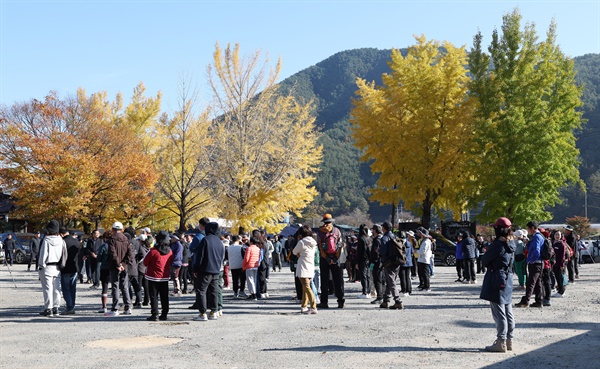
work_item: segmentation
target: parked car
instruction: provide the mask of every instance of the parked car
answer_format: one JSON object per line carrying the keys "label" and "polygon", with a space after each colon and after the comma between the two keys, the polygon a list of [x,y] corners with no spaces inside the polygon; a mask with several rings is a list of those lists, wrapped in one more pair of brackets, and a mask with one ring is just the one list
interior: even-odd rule
{"label": "parked car", "polygon": [[[36,234],[30,233],[14,233],[10,232],[15,240],[15,249],[13,253],[13,262],[19,264],[28,263],[31,252],[29,246],[30,240],[36,236]],[[0,233],[0,240],[4,243],[9,233]]]}
{"label": "parked car", "polygon": [[434,258],[435,262],[444,264],[450,266],[456,265],[456,244],[440,234],[440,233],[431,230],[430,235],[435,239],[435,245]]}

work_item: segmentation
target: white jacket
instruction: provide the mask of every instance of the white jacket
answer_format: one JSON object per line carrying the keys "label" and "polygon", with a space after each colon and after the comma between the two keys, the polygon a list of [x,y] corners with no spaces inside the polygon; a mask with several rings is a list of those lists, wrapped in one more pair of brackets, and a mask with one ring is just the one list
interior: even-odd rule
{"label": "white jacket", "polygon": [[418,260],[416,260],[420,263],[430,264],[432,253],[432,244],[430,239],[429,238],[425,238],[421,243],[420,247],[418,251]]}
{"label": "white jacket", "polygon": [[296,268],[296,277],[301,278],[314,278],[315,270],[314,260],[315,258],[316,246],[317,244],[313,237],[305,237],[300,240],[292,251],[293,254],[298,256],[298,262]]}

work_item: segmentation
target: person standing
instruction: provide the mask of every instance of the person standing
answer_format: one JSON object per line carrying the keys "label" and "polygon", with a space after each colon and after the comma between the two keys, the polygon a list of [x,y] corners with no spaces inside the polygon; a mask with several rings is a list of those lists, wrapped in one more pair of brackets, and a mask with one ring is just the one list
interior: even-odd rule
{"label": "person standing", "polygon": [[4,264],[6,267],[9,263],[11,267],[12,265],[13,267],[13,258],[15,246],[15,240],[13,239],[13,235],[9,233],[6,238],[4,242],[4,249],[5,253]]}
{"label": "person standing", "polygon": [[[222,242],[217,235],[219,226],[214,222],[209,222],[205,227],[206,236],[202,240],[199,245],[194,263],[194,275],[197,280],[196,294],[199,305],[198,309],[200,314],[194,320],[206,321],[207,320],[216,320],[217,316],[219,287],[219,277],[223,263],[224,257],[224,247]],[[207,318],[207,312],[210,308],[210,313]]]}
{"label": "person standing", "polygon": [[181,268],[183,257],[183,247],[179,239],[175,234],[170,237],[170,243],[171,251],[173,252],[174,258],[170,267],[170,276],[173,283],[173,291],[170,296],[181,296],[181,287],[179,279],[179,275]]}
{"label": "person standing", "polygon": [[527,274],[527,268],[525,252],[525,247],[524,240],[527,241],[527,232],[523,230],[517,230],[514,234],[516,241],[516,249],[514,257],[514,269],[517,276],[518,283],[520,288],[524,288],[526,282]]}
{"label": "person standing", "polygon": [[376,299],[370,302],[372,304],[381,304],[383,301],[384,288],[385,284],[383,274],[383,267],[381,261],[380,253],[381,245],[381,241],[383,234],[382,227],[376,223],[372,228],[373,235],[371,252],[369,262],[370,260],[370,267],[372,271],[373,275],[373,280],[376,293]]}
{"label": "person standing", "polygon": [[321,302],[317,307],[323,309],[328,309],[328,298],[330,275],[333,280],[334,291],[337,298],[338,308],[343,308],[345,303],[344,292],[343,268],[340,264],[340,258],[343,246],[343,242],[341,233],[338,228],[334,227],[334,220],[331,214],[325,214],[322,220],[323,224],[319,229],[317,235],[317,244],[320,252],[321,290]]}
{"label": "person standing", "polygon": [[132,314],[130,309],[131,303],[129,288],[129,282],[127,272],[128,265],[132,262],[129,241],[123,232],[123,225],[119,222],[115,222],[112,227],[112,234],[108,241],[108,262],[112,296],[112,307],[110,312],[105,313],[105,316],[115,317],[119,315],[118,309],[119,307],[119,290],[123,296],[124,310],[123,314],[128,315]]}
{"label": "person standing", "polygon": [[401,293],[406,297],[410,296],[412,293],[411,270],[413,266],[413,261],[412,257],[413,251],[413,243],[414,238],[407,237],[405,241],[406,253],[406,263],[400,267],[400,275]]}
{"label": "person standing", "polygon": [[457,236],[456,250],[455,252],[456,264],[455,266],[458,278],[454,281],[457,282],[463,282],[463,274],[464,270],[463,259],[463,236],[461,231]]}
{"label": "person standing", "polygon": [[[384,273],[386,284],[385,292],[383,298],[383,302],[378,307],[388,309],[403,309],[403,305],[399,294],[398,283],[398,278],[401,265],[396,263],[393,257],[393,249],[394,247],[392,239],[396,237],[392,234],[392,225],[388,222],[384,222],[382,228],[384,233],[381,241],[380,250],[381,258],[384,269]],[[402,243],[405,241],[406,236],[403,232],[400,238]],[[392,297],[394,300],[394,304],[390,304]]]}
{"label": "person standing", "polygon": [[188,272],[190,253],[189,248],[189,244],[191,241],[191,235],[184,235],[182,245],[183,249],[182,256],[182,262],[180,271],[179,276],[179,283],[181,287],[182,294],[188,294]]}
{"label": "person standing", "polygon": [[97,257],[98,269],[100,270],[100,274],[99,279],[101,287],[101,308],[96,312],[103,314],[107,312],[108,289],[108,285],[110,281],[110,276],[108,258],[108,241],[111,235],[109,231],[105,231],[100,239],[103,241],[97,253]]}
{"label": "person standing", "polygon": [[229,245],[227,254],[231,273],[232,277],[232,283],[234,295],[234,299],[244,295],[246,280],[245,274],[242,268],[243,264],[242,246],[240,242],[240,236],[235,234],[232,238],[232,243]]}
{"label": "person standing", "polygon": [[[314,263],[317,246],[315,239],[312,236],[312,231],[310,227],[304,224],[298,231],[298,242],[292,251],[292,253],[298,257],[298,261],[295,274],[297,278],[299,278],[302,288],[301,313],[304,314],[317,314],[316,300],[312,289],[311,288],[311,279],[313,278],[315,266]],[[310,309],[306,306],[310,303]]]}
{"label": "person standing", "polygon": [[422,240],[419,249],[417,263],[418,261],[418,272],[420,280],[422,280],[422,286],[418,290],[420,291],[431,292],[430,285],[429,264],[431,263],[432,251],[432,246],[431,241],[429,238],[429,233],[424,227],[419,227],[417,231],[418,235]]}
{"label": "person standing", "polygon": [[[488,247],[486,252],[483,256],[482,261],[487,269],[481,289],[480,298],[490,302],[492,316],[495,322],[497,331],[497,338],[491,346],[486,346],[485,350],[491,352],[504,352],[513,350],[513,340],[515,325],[515,321],[512,309],[512,270],[511,265],[515,249],[514,247],[515,243],[509,241],[512,237],[511,222],[506,218],[499,218],[495,223],[491,225],[494,229],[496,237],[494,241]],[[499,284],[495,283],[499,278],[503,282]]]}
{"label": "person standing", "polygon": [[40,231],[36,232],[36,236],[30,240],[30,245],[29,243],[30,251],[30,255],[28,265],[28,271],[32,271],[31,270],[32,261],[35,259],[36,263],[35,268],[37,270],[38,259],[38,255],[40,250],[40,242],[41,244]]}
{"label": "person standing", "polygon": [[[526,293],[515,307],[528,307],[528,306],[541,308],[543,304],[542,276],[543,270],[543,262],[541,256],[541,251],[544,244],[544,237],[539,231],[537,222],[531,221],[527,223],[527,231],[530,236],[530,240],[527,245],[527,270]],[[535,297],[535,302],[529,306],[529,301],[533,294]]]}
{"label": "person standing", "polygon": [[[196,233],[190,244],[191,264],[194,265],[196,260],[199,247],[200,243],[205,236],[205,229],[206,225],[210,222],[208,218],[204,217],[199,220],[198,230],[200,232]],[[193,266],[191,275],[192,277],[192,283],[194,287],[194,291],[196,291],[198,287],[196,283],[196,279],[193,272]],[[192,306],[188,307],[190,309],[199,309],[199,303],[198,298]],[[197,291],[196,293],[196,297],[198,297]]]}
{"label": "person standing", "polygon": [[579,251],[577,246],[576,237],[574,229],[570,224],[565,227],[565,240],[567,245],[571,248],[573,253],[570,257],[567,262],[567,267],[569,283],[575,283],[575,279],[579,279],[579,262],[578,264],[579,256]]}
{"label": "person standing", "polygon": [[[151,249],[143,260],[143,264],[146,269],[145,277],[148,282],[148,287],[151,310],[151,315],[146,319],[149,321],[158,321],[156,320],[166,321],[169,310],[169,282],[171,274],[171,265],[174,259],[174,254],[171,249],[169,243],[169,235],[164,231],[160,231],[156,237],[156,245]],[[158,317],[158,299],[159,295],[161,304],[161,313]]]}
{"label": "person standing", "polygon": [[475,266],[476,254],[477,250],[475,241],[470,235],[468,231],[464,230],[461,231],[462,237],[462,249],[463,253],[464,275],[464,283],[476,284]]}
{"label": "person standing", "polygon": [[78,240],[73,236],[69,235],[69,231],[62,226],[59,231],[60,236],[63,238],[67,249],[67,256],[65,264],[63,268],[61,268],[61,285],[63,297],[66,303],[66,310],[60,314],[62,315],[70,315],[75,314],[76,292],[78,268],[78,256],[81,246]]}
{"label": "person standing", "polygon": [[86,246],[87,252],[87,256],[86,261],[89,263],[91,271],[92,286],[89,288],[95,289],[100,286],[100,270],[97,259],[98,252],[103,242],[104,241],[100,238],[100,234],[99,230],[95,230],[92,234],[92,237],[88,239]]}
{"label": "person standing", "polygon": [[279,238],[280,237],[276,235],[274,238],[274,249],[272,257],[272,265],[273,271],[274,273],[278,267],[279,271],[280,272],[281,272],[282,266],[281,258],[282,248],[282,244]]}
{"label": "person standing", "polygon": [[369,256],[372,245],[372,241],[369,235],[367,224],[360,224],[359,230],[358,243],[355,268],[361,283],[362,292],[359,298],[366,299],[370,297],[371,284],[369,268]]}
{"label": "person standing", "polygon": [[252,236],[249,240],[249,245],[246,249],[244,253],[242,269],[245,271],[249,294],[248,299],[255,300],[257,299],[257,294],[259,293],[258,276],[258,269],[260,261],[260,250],[259,246],[261,241],[258,237]]}
{"label": "person standing", "polygon": [[478,234],[477,237],[477,243],[476,241],[478,251],[477,262],[477,274],[484,273],[486,272],[485,268],[482,263],[482,257],[486,250],[486,245],[488,244],[484,241],[484,237],[480,234]]}
{"label": "person standing", "polygon": [[130,288],[130,296],[135,296],[135,300],[132,305],[135,308],[141,308],[141,296],[142,288],[139,276],[139,261],[143,259],[140,242],[135,236],[135,230],[133,227],[129,227],[123,231],[129,242],[130,251],[132,256],[130,264],[128,264],[127,271]]}
{"label": "person standing", "polygon": [[565,287],[563,281],[563,274],[565,273],[566,259],[566,242],[562,239],[562,235],[560,231],[554,231],[551,236],[552,241],[552,245],[554,249],[555,253],[556,261],[553,267],[554,275],[556,279],[557,289],[557,293],[552,296],[554,297],[561,298],[565,296]]}
{"label": "person standing", "polygon": [[58,221],[53,219],[46,225],[46,235],[43,240],[41,245],[38,264],[39,274],[43,292],[44,300],[44,310],[39,314],[43,316],[57,316],[59,313],[58,309],[60,306],[60,271],[65,265],[67,258],[67,249],[64,241],[59,234],[60,229]]}

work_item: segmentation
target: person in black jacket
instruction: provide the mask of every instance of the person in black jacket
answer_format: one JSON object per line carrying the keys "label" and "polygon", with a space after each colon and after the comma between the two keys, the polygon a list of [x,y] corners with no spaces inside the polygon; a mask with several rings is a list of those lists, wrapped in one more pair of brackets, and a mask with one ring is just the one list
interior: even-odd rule
{"label": "person in black jacket", "polygon": [[100,234],[99,230],[95,230],[92,234],[92,237],[87,240],[86,247],[87,254],[86,257],[86,262],[89,263],[91,274],[92,285],[90,288],[94,289],[99,288],[100,284],[100,266],[98,265],[97,256],[100,248],[104,241],[100,238]]}
{"label": "person in black jacket", "polygon": [[11,267],[13,264],[13,254],[15,246],[15,241],[13,238],[12,234],[8,234],[6,239],[4,242],[4,249],[5,253],[4,264],[6,267],[9,263]]}
{"label": "person in black jacket", "polygon": [[370,267],[372,271],[373,275],[373,279],[375,290],[377,295],[375,300],[371,301],[372,304],[381,304],[383,300],[383,296],[385,288],[385,281],[383,275],[383,267],[381,262],[381,258],[379,252],[383,233],[382,228],[380,225],[375,224],[372,228],[373,236],[372,245],[369,259],[370,263]]}
{"label": "person in black jacket", "polygon": [[462,242],[462,246],[464,269],[464,279],[463,283],[476,284],[475,264],[477,251],[477,246],[474,239],[470,235],[468,231],[462,230],[461,232]]}
{"label": "person in black jacket", "polygon": [[358,272],[358,276],[360,279],[362,289],[362,293],[358,298],[366,299],[370,297],[371,286],[370,285],[369,261],[371,246],[371,240],[368,234],[368,228],[366,224],[361,224],[359,228],[359,234],[355,268]]}
{"label": "person in black jacket", "polygon": [[30,240],[30,245],[29,243],[30,251],[30,255],[28,265],[28,271],[32,271],[31,270],[32,261],[35,259],[36,263],[35,266],[35,270],[37,270],[37,264],[41,241],[41,235],[39,231],[38,230],[35,237]]}
{"label": "person in black jacket", "polygon": [[65,242],[67,250],[67,259],[64,266],[61,270],[61,286],[63,297],[66,303],[66,310],[59,315],[70,315],[75,314],[75,310],[74,310],[76,299],[77,276],[79,268],[78,261],[78,257],[81,248],[81,244],[75,235],[70,235],[68,230],[62,226],[58,232]]}
{"label": "person in black jacket", "polygon": [[[193,319],[203,321],[217,319],[218,300],[219,288],[219,276],[224,257],[224,250],[223,243],[217,235],[219,225],[214,222],[209,222],[205,228],[206,235],[200,242],[193,265],[194,275],[198,282],[196,291],[199,311],[200,314]],[[211,310],[207,318],[207,308]]]}

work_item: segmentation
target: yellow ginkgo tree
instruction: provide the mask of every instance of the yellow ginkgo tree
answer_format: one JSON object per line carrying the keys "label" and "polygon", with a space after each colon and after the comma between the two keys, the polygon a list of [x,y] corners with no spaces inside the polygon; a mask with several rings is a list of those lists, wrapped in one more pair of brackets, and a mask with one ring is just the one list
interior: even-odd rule
{"label": "yellow ginkgo tree", "polygon": [[456,215],[463,210],[465,194],[469,191],[470,175],[465,171],[469,156],[467,149],[471,139],[473,115],[477,100],[468,97],[468,85],[467,54],[464,47],[458,48],[447,42],[427,41],[424,36],[416,37],[417,43],[408,49],[407,55],[403,56],[399,50],[393,50],[389,64],[391,71],[382,78],[384,85],[380,87],[359,78],[357,96],[352,114],[353,134],[357,147],[362,150],[362,160],[371,161],[371,171],[380,174],[371,199],[393,205],[401,200],[408,206],[420,209],[422,223],[426,228],[430,225],[432,209],[452,209]]}
{"label": "yellow ginkgo tree", "polygon": [[243,228],[266,227],[271,231],[276,231],[286,212],[300,213],[316,194],[312,183],[322,156],[310,105],[300,105],[292,96],[279,93],[276,82],[280,69],[280,62],[273,68],[269,68],[268,58],[263,58],[258,51],[247,57],[241,57],[239,44],[222,49],[217,43],[212,64],[208,67],[209,81],[214,97],[213,110],[215,114],[210,130],[214,141],[214,148],[211,153],[211,166],[219,199],[218,203],[223,217],[234,221],[234,227],[238,226]]}

